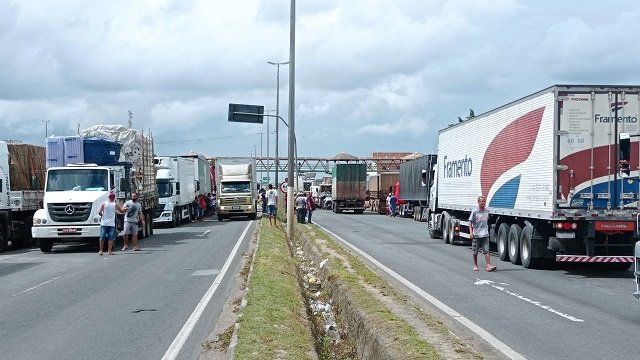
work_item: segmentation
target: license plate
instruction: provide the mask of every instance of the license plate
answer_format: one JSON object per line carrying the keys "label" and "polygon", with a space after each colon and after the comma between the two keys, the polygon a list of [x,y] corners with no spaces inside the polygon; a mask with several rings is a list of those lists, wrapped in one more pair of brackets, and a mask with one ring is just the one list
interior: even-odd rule
{"label": "license plate", "polygon": [[76,228],[63,228],[62,231],[62,233],[77,233],[78,231],[78,229]]}
{"label": "license plate", "polygon": [[571,239],[575,238],[575,233],[573,232],[556,232],[556,238],[561,239]]}
{"label": "license plate", "polygon": [[232,206],[232,210],[240,210],[240,206]]}

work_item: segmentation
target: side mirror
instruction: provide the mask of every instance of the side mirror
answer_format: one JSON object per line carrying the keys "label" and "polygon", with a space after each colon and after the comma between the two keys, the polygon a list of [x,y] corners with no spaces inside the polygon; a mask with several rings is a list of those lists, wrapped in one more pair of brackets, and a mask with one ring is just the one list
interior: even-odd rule
{"label": "side mirror", "polygon": [[421,172],[421,177],[422,181],[421,185],[424,187],[425,186],[427,186],[427,171],[423,169]]}
{"label": "side mirror", "polygon": [[630,168],[630,150],[631,146],[630,141],[630,133],[620,133],[619,138],[619,175],[622,177],[626,177],[630,176],[631,169]]}

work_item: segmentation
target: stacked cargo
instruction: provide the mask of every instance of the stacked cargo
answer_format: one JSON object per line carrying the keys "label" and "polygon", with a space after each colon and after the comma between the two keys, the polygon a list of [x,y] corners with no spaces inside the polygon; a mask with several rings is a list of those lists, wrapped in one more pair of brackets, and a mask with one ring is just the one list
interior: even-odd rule
{"label": "stacked cargo", "polygon": [[333,211],[337,213],[347,210],[352,210],[356,213],[363,213],[365,208],[364,203],[366,196],[367,185],[366,174],[366,165],[357,163],[353,164],[345,163],[347,164],[336,164],[332,171],[332,191]]}
{"label": "stacked cargo", "polygon": [[10,181],[11,190],[17,191],[22,190],[43,190],[45,182],[45,147],[27,144],[7,144],[9,156],[9,163],[11,176]]}
{"label": "stacked cargo", "polygon": [[372,210],[377,212],[380,214],[386,214],[386,199],[389,193],[394,192],[395,185],[399,180],[399,173],[382,173],[380,174],[370,176],[368,183],[370,203],[372,207]]}

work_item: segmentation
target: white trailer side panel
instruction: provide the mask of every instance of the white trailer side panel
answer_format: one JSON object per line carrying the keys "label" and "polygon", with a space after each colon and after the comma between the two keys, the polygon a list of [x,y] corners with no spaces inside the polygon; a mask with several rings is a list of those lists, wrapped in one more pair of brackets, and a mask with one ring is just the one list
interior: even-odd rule
{"label": "white trailer side panel", "polygon": [[179,205],[185,205],[194,201],[196,195],[194,177],[195,177],[194,170],[194,163],[193,159],[180,157],[173,157],[173,161],[176,166],[176,175],[180,188],[180,192],[178,195],[179,201]]}
{"label": "white trailer side panel", "polygon": [[554,160],[554,143],[555,105],[553,88],[549,91],[513,104],[441,131],[439,137],[438,160],[438,207],[447,209],[470,210],[476,206],[478,196],[483,195],[487,198],[487,205],[492,213],[545,218],[550,217],[554,206],[553,192],[555,171]]}

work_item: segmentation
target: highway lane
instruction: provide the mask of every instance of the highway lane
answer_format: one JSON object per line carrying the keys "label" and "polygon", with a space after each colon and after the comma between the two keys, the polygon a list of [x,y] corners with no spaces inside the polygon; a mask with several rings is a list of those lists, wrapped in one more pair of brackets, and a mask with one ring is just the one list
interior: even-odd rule
{"label": "highway lane", "polygon": [[178,359],[196,359],[201,351],[201,343],[212,330],[230,290],[233,275],[239,271],[240,258],[247,247],[256,222],[237,220],[219,222],[214,220],[184,225],[174,229],[155,229],[155,235],[142,241],[143,251],[138,252],[117,250],[114,256],[99,256],[94,249],[84,246],[54,246],[54,253],[45,254],[36,249],[0,253],[0,346],[2,359],[159,359],[163,357],[204,295],[211,287],[244,230],[248,229],[226,274],[178,355]]}
{"label": "highway lane", "polygon": [[[501,261],[494,256],[491,261],[499,267],[497,273],[473,272],[470,245],[453,246],[428,237],[425,223],[416,222],[411,219],[392,218],[367,212],[363,215],[337,214],[323,210],[314,212],[313,221],[335,233],[424,291],[433,296],[491,334],[497,339],[527,359],[572,359],[637,358],[640,351],[636,334],[640,333],[640,302],[631,295],[635,288],[632,271],[615,272],[586,269],[582,266],[558,266],[550,270],[532,270]],[[482,270],[484,263],[482,256],[478,263]]]}

